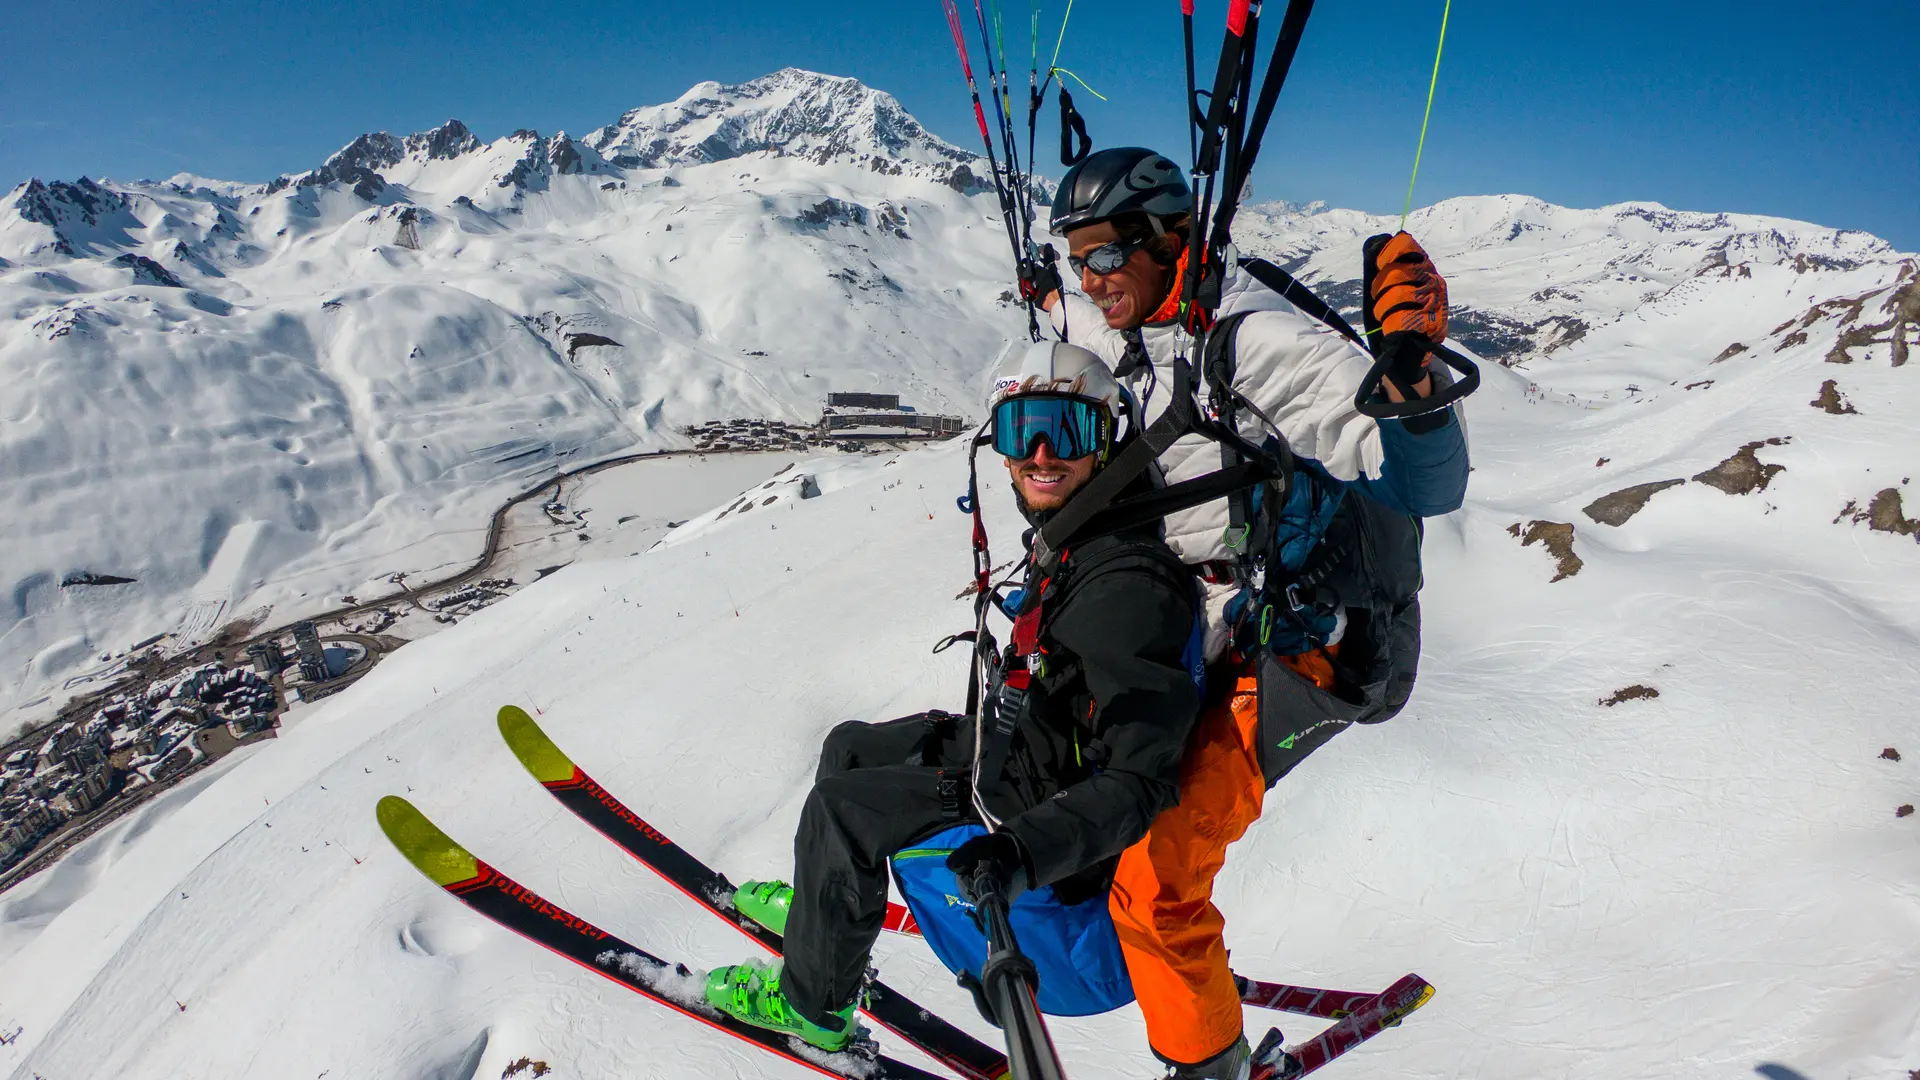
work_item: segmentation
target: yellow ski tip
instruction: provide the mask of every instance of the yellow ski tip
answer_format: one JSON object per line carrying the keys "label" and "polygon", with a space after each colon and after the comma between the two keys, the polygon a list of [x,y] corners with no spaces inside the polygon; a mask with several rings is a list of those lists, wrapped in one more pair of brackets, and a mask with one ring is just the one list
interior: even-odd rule
{"label": "yellow ski tip", "polygon": [[499,709],[498,724],[501,735],[514,754],[536,779],[544,783],[570,780],[574,775],[575,765],[541,729],[529,714],[517,706],[509,705]]}
{"label": "yellow ski tip", "polygon": [[403,798],[391,795],[381,798],[376,807],[376,815],[382,830],[398,850],[424,874],[438,885],[444,887],[472,879],[479,874],[477,859],[432,823],[424,814]]}

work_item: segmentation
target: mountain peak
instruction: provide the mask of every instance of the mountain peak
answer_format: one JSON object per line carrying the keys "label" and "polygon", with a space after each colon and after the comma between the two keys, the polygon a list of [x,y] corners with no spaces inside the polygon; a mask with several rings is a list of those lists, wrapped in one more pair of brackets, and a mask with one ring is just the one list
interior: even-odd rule
{"label": "mountain peak", "polygon": [[879,172],[914,171],[943,180],[975,157],[932,135],[890,95],[850,78],[789,67],[738,84],[698,83],[672,103],[631,109],[618,122],[591,133],[584,141],[621,168],[703,164],[757,153],[804,157],[822,164],[837,162],[867,166]]}
{"label": "mountain peak", "polygon": [[426,160],[448,160],[479,148],[482,144],[460,120],[450,119],[438,127],[399,138],[385,132],[362,134],[329,158],[323,167],[342,174],[358,169],[375,170],[391,167],[410,157]]}

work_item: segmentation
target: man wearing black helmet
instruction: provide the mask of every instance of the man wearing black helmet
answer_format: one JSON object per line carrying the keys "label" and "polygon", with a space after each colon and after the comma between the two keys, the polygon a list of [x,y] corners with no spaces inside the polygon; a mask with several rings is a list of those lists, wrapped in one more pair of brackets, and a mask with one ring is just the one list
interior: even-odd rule
{"label": "man wearing black helmet", "polygon": [[[1317,723],[1279,748],[1262,746],[1262,697],[1250,653],[1266,647],[1309,694],[1351,698],[1351,674],[1340,658],[1379,652],[1379,626],[1358,609],[1300,606],[1248,641],[1247,620],[1233,608],[1239,590],[1229,582],[1208,588],[1206,645],[1211,693],[1183,762],[1180,798],[1120,860],[1109,900],[1151,1046],[1177,1080],[1240,1080],[1249,1070],[1237,988],[1227,964],[1223,918],[1211,902],[1212,883],[1228,846],[1259,816],[1267,786],[1349,722]],[[1236,329],[1234,387],[1270,419],[1299,461],[1295,494],[1280,511],[1280,527],[1302,537],[1300,552],[1319,551],[1328,521],[1315,510],[1357,496],[1393,514],[1423,517],[1452,512],[1463,498],[1468,466],[1463,430],[1452,409],[1396,420],[1374,421],[1352,404],[1373,359],[1243,271],[1228,248],[1216,316],[1248,313]],[[1051,232],[1065,239],[1084,297],[1058,290],[1058,280],[1031,282],[1061,335],[1102,355],[1127,379],[1149,423],[1165,409],[1173,361],[1192,354],[1183,308],[1192,195],[1177,164],[1143,148],[1115,148],[1091,155],[1064,178],[1052,209]],[[1384,333],[1413,330],[1436,342],[1445,338],[1446,284],[1412,238],[1403,232],[1379,249],[1367,271],[1369,322]],[[1190,565],[1217,570],[1235,555],[1225,499],[1165,517],[1166,542]],[[1219,447],[1190,435],[1159,458],[1169,483],[1220,468]],[[1436,383],[1417,352],[1393,373],[1383,390],[1392,401],[1430,396]],[[1242,412],[1242,432],[1258,442],[1267,431]],[[1412,613],[1413,652],[1417,656],[1417,604]]]}

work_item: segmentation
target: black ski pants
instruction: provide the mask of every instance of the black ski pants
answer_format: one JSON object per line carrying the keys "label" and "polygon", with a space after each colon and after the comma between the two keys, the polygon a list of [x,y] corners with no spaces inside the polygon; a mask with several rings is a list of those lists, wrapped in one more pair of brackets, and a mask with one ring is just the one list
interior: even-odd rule
{"label": "black ski pants", "polygon": [[878,724],[850,721],[839,725],[826,737],[815,783],[803,807],[795,839],[794,893],[785,934],[784,992],[792,1006],[815,1023],[838,1027],[829,1015],[853,1002],[869,966],[872,947],[882,929],[888,892],[888,858],[943,828],[978,818],[972,808],[968,780],[973,744],[970,719],[930,712]]}

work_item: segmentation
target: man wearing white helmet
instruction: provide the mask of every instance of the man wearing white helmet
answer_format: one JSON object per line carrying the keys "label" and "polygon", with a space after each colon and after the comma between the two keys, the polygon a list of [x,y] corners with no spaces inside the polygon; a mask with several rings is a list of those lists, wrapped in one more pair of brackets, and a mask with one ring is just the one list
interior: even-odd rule
{"label": "man wearing white helmet", "polygon": [[[948,901],[984,872],[1011,901],[1024,948],[1040,967],[1039,1004],[1043,1010],[1074,1015],[1107,1011],[1133,996],[1111,927],[1106,892],[1113,862],[1176,797],[1181,757],[1199,705],[1197,603],[1193,580],[1152,528],[1091,539],[1068,552],[1057,570],[1001,604],[1016,623],[1006,663],[992,665],[981,695],[995,704],[993,731],[978,740],[971,718],[935,711],[878,724],[844,722],[830,733],[796,833],[794,883],[746,882],[733,898],[739,910],[785,936],[785,961],[770,968],[753,960],[709,973],[706,1000],[743,1021],[795,1035],[828,1052],[843,1049],[856,1034],[852,1014],[886,910],[889,864],[931,947],[955,970],[977,978],[986,945],[964,908]],[[1104,362],[1079,346],[1047,341],[1016,351],[996,377],[988,400],[993,449],[1003,456],[1017,502],[1029,522],[1041,526],[1135,434],[1130,404]]]}

